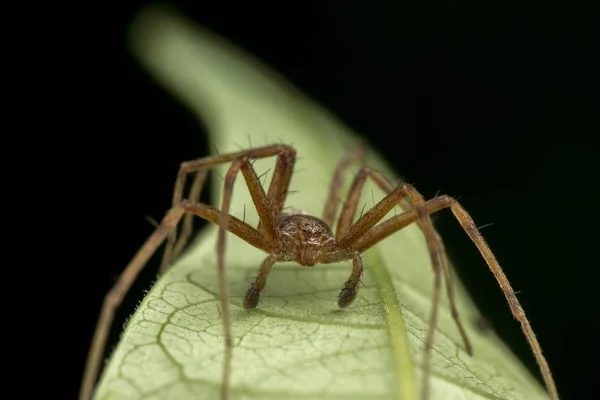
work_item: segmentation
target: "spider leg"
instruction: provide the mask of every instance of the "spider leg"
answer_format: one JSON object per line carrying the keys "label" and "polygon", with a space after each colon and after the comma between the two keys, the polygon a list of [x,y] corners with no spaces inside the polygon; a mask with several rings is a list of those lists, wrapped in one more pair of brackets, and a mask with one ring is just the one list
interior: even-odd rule
{"label": "spider leg", "polygon": [[[348,230],[352,223],[352,219],[356,212],[361,192],[367,177],[371,176],[379,187],[387,193],[391,193],[394,189],[387,179],[377,172],[367,167],[363,167],[355,177],[355,178],[348,194],[348,199],[345,204],[337,226],[336,235],[339,240]],[[442,257],[442,269],[444,274],[447,294],[450,303],[451,313],[459,331],[468,354],[472,356],[472,346],[460,319],[455,302],[454,292],[452,282],[451,272],[448,265],[446,253],[441,237],[435,231]],[[413,208],[411,203],[404,198],[399,201],[404,210],[408,210]]]}
{"label": "spider leg", "polygon": [[272,209],[276,219],[278,219],[282,212],[287,195],[296,160],[296,152],[294,148],[287,146],[279,146],[281,147],[285,147],[285,151],[280,151],[277,157],[276,163],[272,178],[267,195],[270,201]]}
{"label": "spider leg", "polygon": [[282,148],[286,151],[291,149],[287,146],[270,146],[266,148],[250,150],[234,160],[226,173],[221,206],[221,212],[218,222],[219,226],[217,248],[217,257],[219,286],[225,342],[225,350],[222,374],[221,393],[221,400],[226,400],[228,396],[229,380],[231,365],[232,348],[233,344],[229,316],[229,306],[225,270],[225,261],[226,233],[229,221],[228,216],[233,192],[233,188],[237,174],[241,170],[260,219],[261,231],[269,244],[269,252],[273,253],[281,246],[281,240],[278,225],[278,219],[273,211],[271,202],[267,196],[257,175],[250,161],[252,159],[267,157],[280,153]]}
{"label": "spider leg", "polygon": [[82,384],[79,396],[79,400],[87,400],[91,398],[96,379],[98,374],[107,337],[114,318],[115,311],[121,303],[126,293],[141,270],[165,238],[175,227],[185,212],[185,208],[180,206],[169,211],[160,225],[147,240],[121,274],[117,281],[105,297],[85,366]]}
{"label": "spider leg", "polygon": [[331,252],[324,255],[319,261],[326,264],[352,259],[353,263],[352,271],[349,277],[345,283],[338,296],[338,307],[345,308],[349,306],[355,299],[358,291],[357,287],[363,272],[363,264],[360,252],[350,248]]}
{"label": "spider leg", "polygon": [[[371,177],[380,188],[380,189],[389,194],[395,189],[388,180],[380,173],[368,167],[363,167],[356,175],[348,194],[348,199],[345,203],[337,225],[336,236],[338,240],[348,232],[352,223],[352,219],[356,214],[357,207],[361,192],[366,181],[367,177]],[[460,319],[455,302],[454,293],[451,277],[451,272],[448,265],[445,248],[440,236],[435,232],[436,237],[439,244],[439,252],[442,258],[441,263],[445,279],[447,295],[449,299],[452,316],[456,324],[461,336],[468,354],[472,356],[472,346]],[[400,204],[405,211],[413,208],[412,204],[405,198],[401,198]],[[370,234],[367,231],[365,235]]]}
{"label": "spider leg", "polygon": [[[427,213],[431,214],[446,208],[450,208],[453,214],[469,237],[478,249],[498,283],[508,303],[513,316],[520,324],[523,332],[530,346],[550,397],[554,400],[559,398],[556,386],[549,366],[542,352],[541,347],[521,305],[517,298],[515,293],[502,269],[485,240],[477,228],[474,222],[466,210],[456,200],[449,196],[443,195],[430,200],[425,203]],[[395,232],[418,220],[417,210],[411,210],[397,216],[393,217],[368,231],[365,235],[353,242],[353,248],[361,252],[364,251]]]}
{"label": "spider leg", "polygon": [[[225,266],[226,233],[229,221],[228,217],[234,185],[238,172],[242,172],[259,217],[260,234],[264,236],[268,245],[268,252],[274,252],[281,244],[280,234],[278,230],[278,215],[283,207],[293,168],[296,151],[292,147],[284,145],[272,145],[223,155],[211,156],[182,164],[175,186],[174,195],[174,202],[180,199],[187,173],[194,171],[200,171],[227,162],[232,162],[226,174],[221,205],[221,213],[217,223],[219,227],[217,243],[217,262],[221,309],[223,322],[225,345],[225,352],[222,372],[221,399],[225,400],[228,396],[229,380],[231,365],[232,348],[233,344],[230,324],[229,307]],[[277,155],[276,171],[269,191],[271,198],[267,197],[260,181],[250,161]],[[169,237],[169,247],[175,241],[173,233]]]}
{"label": "spider leg", "polygon": [[[290,146],[277,144],[249,149],[231,153],[204,157],[199,159],[181,163],[174,186],[172,203],[174,208],[181,203],[183,196],[183,192],[188,174],[196,172],[197,174],[190,194],[193,201],[198,197],[202,188],[205,179],[204,175],[206,170],[218,165],[233,161],[238,158],[245,157],[252,159],[264,158],[279,155],[278,160],[278,164],[286,164],[279,160],[279,159],[291,154],[292,166],[296,151]],[[184,226],[182,235],[185,235],[183,241],[176,245],[176,231],[171,232],[167,240],[167,246],[161,267],[161,272],[167,268],[175,255],[182,249],[189,237],[188,231],[186,227],[189,223],[184,222]],[[277,196],[277,203],[281,202],[283,204],[287,190],[287,186],[279,184],[286,187],[285,194]],[[288,186],[291,175],[287,179]]]}
{"label": "spider leg", "polygon": [[322,218],[322,221],[326,223],[329,227],[333,227],[333,225],[337,211],[340,199],[340,193],[343,182],[343,174],[346,172],[350,165],[356,162],[360,162],[364,159],[365,151],[365,143],[361,142],[357,147],[346,155],[338,165],[336,169],[330,185],[325,207]]}
{"label": "spider leg", "polygon": [[[339,220],[336,236],[340,238],[337,244],[339,249],[352,248],[356,241],[366,234],[395,206],[404,199],[408,198],[412,204],[417,217],[417,221],[425,236],[432,263],[434,274],[434,282],[432,304],[427,335],[425,342],[425,355],[423,363],[423,380],[422,399],[428,399],[428,385],[431,347],[437,322],[442,275],[443,261],[442,250],[438,242],[436,233],[426,208],[424,199],[418,191],[410,184],[402,184],[392,190],[391,183],[379,172],[370,168],[362,168],[356,177],[349,193],[349,199],[346,203]],[[360,192],[366,176],[370,176],[381,188],[389,194],[351,226],[350,224],[360,196]]]}
{"label": "spider leg", "polygon": [[250,286],[245,295],[243,301],[243,307],[246,309],[252,309],[257,307],[260,298],[260,294],[264,288],[266,284],[266,280],[267,276],[270,272],[275,262],[280,260],[279,256],[275,255],[269,255],[263,262],[254,283]]}
{"label": "spider leg", "polygon": [[[191,213],[186,213],[183,218],[182,228],[178,239],[175,244],[171,243],[168,243],[163,254],[160,271],[161,274],[165,272],[172,260],[178,257],[190,238],[193,230],[193,219],[194,215]],[[204,169],[199,171],[195,174],[194,180],[187,199],[193,204],[198,203],[200,199],[201,192],[208,174],[208,170]]]}
{"label": "spider leg", "polygon": [[444,275],[444,279],[452,317],[458,329],[464,344],[467,354],[471,356],[473,355],[473,349],[467,334],[461,321],[455,299],[454,288],[451,271],[447,257],[447,253],[444,245],[443,240],[436,230],[436,234],[442,256],[442,268]]}
{"label": "spider leg", "polygon": [[[116,309],[119,307],[125,295],[144,266],[171,231],[175,229],[180,220],[186,212],[193,214],[215,223],[219,220],[220,211],[210,206],[203,204],[192,204],[186,200],[168,212],[158,227],[146,241],[121,274],[111,290],[105,297],[86,363],[79,399],[84,400],[90,400],[100,367],[106,342]],[[228,225],[231,232],[258,248],[265,251],[269,250],[269,245],[265,238],[249,225],[232,216],[229,217]]]}
{"label": "spider leg", "polygon": [[[275,218],[278,220],[282,212],[289,188],[290,183],[294,170],[296,159],[296,151],[292,147],[280,145],[286,149],[278,153],[275,167],[269,188],[267,196],[269,199]],[[258,223],[257,230],[262,231],[261,222]]]}
{"label": "spider leg", "polygon": [[[394,191],[394,187],[383,175],[369,167],[362,167],[355,176],[348,193],[339,218],[337,224],[335,234],[338,241],[348,232],[355,216],[363,188],[367,178],[371,177],[380,189],[388,194]],[[411,203],[408,202],[406,198],[401,198],[398,202],[404,210],[413,208]]]}
{"label": "spider leg", "polygon": [[[182,163],[175,185],[173,200],[176,205],[164,219],[162,224],[148,240],[124,271],[117,283],[105,299],[88,358],[79,399],[88,400],[91,396],[101,361],[102,353],[114,314],[124,295],[149,258],[166,237],[168,241],[166,261],[170,259],[172,254],[180,250],[188,235],[184,232],[182,245],[173,250],[175,239],[175,231],[178,223],[187,210],[219,225],[217,245],[217,259],[225,342],[225,356],[223,366],[223,379],[221,388],[221,399],[227,399],[232,345],[228,306],[228,296],[226,290],[225,261],[225,231],[228,230],[265,252],[273,252],[280,244],[277,219],[263,188],[250,162],[251,159],[265,158],[283,153],[295,155],[295,149],[284,145],[272,145],[228,154],[206,157],[198,160]],[[210,168],[227,162],[232,162],[225,179],[221,211],[200,203],[194,204],[182,200],[182,192],[187,174],[191,172],[198,172],[191,191],[191,197],[195,201],[198,197],[205,179],[206,170]],[[228,214],[235,180],[240,169],[243,174],[263,228],[260,232]]]}
{"label": "spider leg", "polygon": [[[296,159],[296,151],[291,147],[287,147],[286,151],[282,151],[277,155],[277,159],[267,196],[271,205],[272,212],[278,221],[282,212],[289,188],[290,183],[294,170]],[[263,262],[254,283],[248,289],[243,299],[243,305],[245,309],[252,309],[257,307],[260,295],[266,284],[266,279],[272,268],[275,262],[279,261],[278,255],[269,255]],[[257,228],[258,232],[262,232],[262,222],[259,222]]]}

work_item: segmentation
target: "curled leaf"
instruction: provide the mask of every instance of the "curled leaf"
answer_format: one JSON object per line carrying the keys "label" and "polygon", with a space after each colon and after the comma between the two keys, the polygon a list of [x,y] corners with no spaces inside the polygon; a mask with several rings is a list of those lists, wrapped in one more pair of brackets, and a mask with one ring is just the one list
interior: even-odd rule
{"label": "curled leaf", "polygon": [[[234,236],[228,234],[227,267],[234,344],[230,393],[232,399],[418,399],[424,339],[431,305],[433,274],[423,235],[417,227],[411,225],[364,253],[365,273],[357,300],[348,309],[338,310],[335,298],[351,270],[350,262],[304,268],[292,263],[277,264],[269,277],[259,308],[248,312],[241,307],[241,297],[253,279],[265,255]],[[357,143],[357,136],[335,118],[252,57],[172,11],[158,8],[143,9],[131,26],[131,44],[135,55],[156,81],[198,115],[207,126],[213,143],[223,152],[238,150],[235,143],[246,144],[249,137],[255,146],[276,142],[292,143],[298,151],[301,171],[293,175],[291,189],[298,192],[289,197],[286,205],[321,216],[328,186],[337,162]],[[105,370],[96,393],[96,399],[218,399],[223,343],[216,273],[216,227],[210,226],[152,289],[135,312]],[[544,389],[493,332],[481,333],[474,325],[479,313],[456,278],[457,304],[475,350],[472,358],[465,353],[445,297],[442,301],[432,357],[431,399],[547,399]],[[258,221],[243,179],[236,180],[231,213],[255,225]],[[370,208],[383,194],[367,185],[362,201]],[[384,162],[371,154],[367,163],[394,177]],[[273,160],[261,160],[254,165],[260,174],[273,166]],[[222,181],[216,180],[214,204],[218,204]],[[487,268],[483,261],[472,268]],[[489,295],[503,296],[500,290]]]}

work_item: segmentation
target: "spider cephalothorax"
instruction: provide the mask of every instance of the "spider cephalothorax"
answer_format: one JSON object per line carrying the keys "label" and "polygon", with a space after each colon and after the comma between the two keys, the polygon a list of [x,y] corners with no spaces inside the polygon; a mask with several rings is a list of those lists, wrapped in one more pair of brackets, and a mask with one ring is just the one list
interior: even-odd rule
{"label": "spider cephalothorax", "polygon": [[321,260],[322,255],[327,254],[335,243],[335,239],[331,230],[324,222],[317,218],[309,215],[301,214],[294,214],[283,217],[279,227],[280,234],[285,247],[281,256],[281,261],[294,261],[304,266],[313,266]]}

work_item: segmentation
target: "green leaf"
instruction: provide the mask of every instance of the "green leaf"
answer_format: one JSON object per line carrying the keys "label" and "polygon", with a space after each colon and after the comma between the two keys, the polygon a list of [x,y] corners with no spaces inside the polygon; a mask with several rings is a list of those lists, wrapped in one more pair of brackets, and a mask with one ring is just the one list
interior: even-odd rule
{"label": "green leaf", "polygon": [[[422,232],[412,225],[390,237],[364,254],[366,270],[358,299],[346,310],[337,309],[336,298],[351,269],[350,263],[303,268],[293,263],[276,264],[257,310],[245,311],[240,301],[265,255],[232,235],[228,235],[227,270],[235,348],[230,392],[232,399],[417,399],[419,391],[423,346],[431,304],[433,275]],[[252,57],[172,11],[148,7],[132,22],[131,47],[143,66],[165,88],[200,117],[208,127],[212,142],[223,152],[235,150],[250,139],[254,146],[277,142],[291,143],[297,148],[302,171],[294,175],[291,189],[299,191],[288,199],[287,205],[321,216],[328,186],[337,161],[357,143],[357,136],[335,118]],[[96,399],[218,399],[223,345],[216,273],[216,228],[212,225],[154,286],[134,314],[104,372],[96,394]],[[547,399],[543,388],[493,332],[481,333],[474,325],[479,313],[456,278],[458,307],[474,347],[474,358],[466,355],[444,295],[432,355],[431,399]],[[255,225],[257,218],[242,178],[237,180],[231,212],[240,218],[246,209],[246,220]],[[367,185],[363,199],[368,207],[382,197],[382,193]],[[394,177],[384,161],[371,154],[368,163]],[[272,167],[274,159],[255,163],[259,174]],[[218,203],[222,182],[216,178],[214,203]],[[484,261],[472,268],[486,268]]]}

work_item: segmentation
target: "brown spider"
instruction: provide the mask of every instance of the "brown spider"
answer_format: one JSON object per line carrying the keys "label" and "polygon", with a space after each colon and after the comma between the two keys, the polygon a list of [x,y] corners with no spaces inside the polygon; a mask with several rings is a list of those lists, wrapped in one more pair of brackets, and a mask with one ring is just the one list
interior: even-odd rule
{"label": "brown spider", "polygon": [[[166,237],[167,243],[161,267],[163,271],[181,251],[191,235],[193,215],[218,224],[217,263],[225,342],[221,399],[227,399],[232,343],[225,269],[226,230],[269,255],[263,262],[255,281],[248,289],[243,299],[243,306],[247,309],[256,308],[267,277],[275,262],[294,261],[304,266],[353,260],[352,271],[339,294],[338,303],[339,308],[348,307],[356,297],[363,266],[360,254],[383,239],[414,222],[418,223],[426,239],[434,272],[433,302],[425,344],[425,354],[423,364],[422,398],[427,400],[431,349],[435,330],[443,273],[453,318],[461,335],[467,353],[472,356],[472,347],[460,320],[454,297],[453,287],[442,241],[433,226],[429,215],[442,209],[449,208],[481,253],[504,293],[513,315],[519,322],[533,352],[551,398],[557,400],[558,396],[551,372],[534,333],[510,284],[490,249],[469,215],[455,199],[445,195],[426,201],[414,187],[405,183],[395,187],[379,172],[363,166],[355,177],[337,222],[334,234],[332,229],[337,211],[343,175],[349,165],[362,159],[364,151],[362,145],[347,155],[336,169],[321,219],[298,212],[282,213],[296,158],[296,149],[286,145],[272,145],[226,154],[206,157],[196,160],[182,163],[176,180],[173,198],[173,207],[131,261],[105,299],[86,365],[80,399],[87,400],[91,397],[107,337],[116,309],[139,272]],[[260,220],[257,229],[229,214],[234,182],[240,170],[243,175]],[[221,210],[199,202],[199,197],[209,169],[225,163],[231,163],[225,177]],[[353,224],[363,186],[368,176],[388,194]],[[252,165],[252,160],[278,156],[269,190],[266,194]],[[196,173],[189,199],[182,201],[182,193],[188,173]],[[399,203],[407,211],[378,224]],[[179,240],[175,241],[176,226],[185,215]]]}

